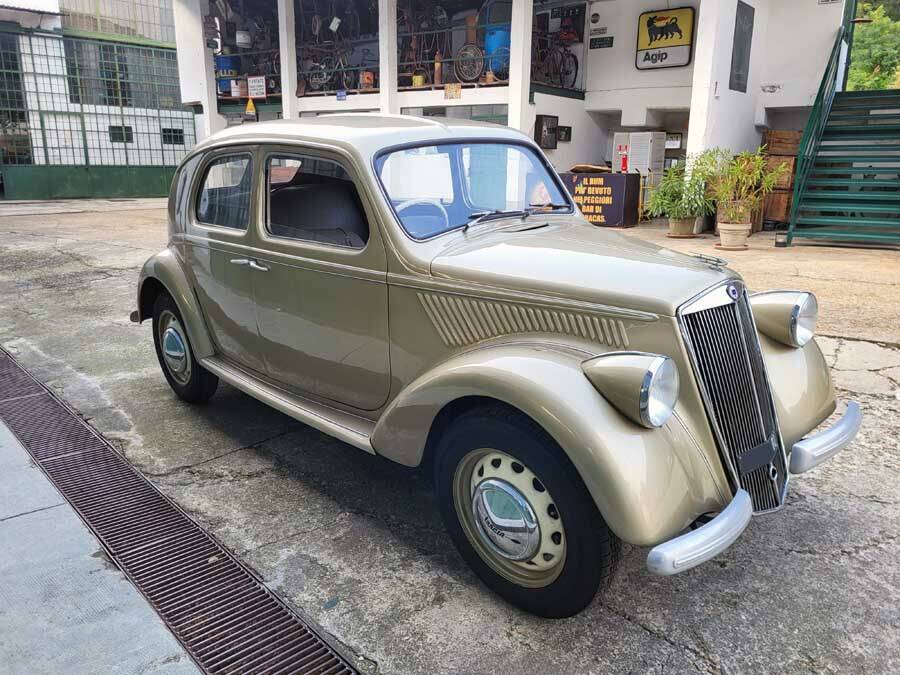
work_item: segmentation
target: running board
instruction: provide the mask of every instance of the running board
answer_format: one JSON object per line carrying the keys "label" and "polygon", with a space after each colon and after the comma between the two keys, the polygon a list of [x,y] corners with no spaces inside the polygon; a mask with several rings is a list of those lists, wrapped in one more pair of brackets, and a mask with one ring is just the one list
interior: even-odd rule
{"label": "running board", "polygon": [[260,381],[242,370],[216,357],[199,359],[202,366],[232,386],[291,417],[318,430],[371,454],[375,454],[371,441],[371,436],[376,424],[372,421],[290,393],[284,390]]}

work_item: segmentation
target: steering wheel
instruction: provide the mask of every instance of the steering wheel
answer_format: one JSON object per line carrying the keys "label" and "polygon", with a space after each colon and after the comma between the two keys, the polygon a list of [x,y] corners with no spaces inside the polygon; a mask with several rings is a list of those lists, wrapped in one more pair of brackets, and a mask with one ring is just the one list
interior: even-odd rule
{"label": "steering wheel", "polygon": [[435,207],[440,213],[444,221],[443,227],[440,229],[448,229],[450,225],[449,215],[446,209],[440,201],[435,199],[421,198],[417,198],[415,199],[411,199],[401,203],[395,207],[395,210],[398,215],[404,210],[415,205],[425,205]]}

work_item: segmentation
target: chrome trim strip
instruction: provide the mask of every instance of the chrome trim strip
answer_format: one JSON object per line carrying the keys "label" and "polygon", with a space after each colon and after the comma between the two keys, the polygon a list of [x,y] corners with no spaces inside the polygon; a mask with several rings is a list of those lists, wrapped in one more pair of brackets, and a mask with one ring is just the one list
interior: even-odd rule
{"label": "chrome trim strip", "polygon": [[844,415],[831,427],[817,434],[804,438],[793,445],[790,460],[790,473],[795,474],[802,473],[811,469],[830,458],[853,441],[861,425],[862,419],[861,409],[858,403],[854,401],[849,401]]}
{"label": "chrome trim strip", "polygon": [[646,563],[648,570],[654,574],[671,575],[682,572],[709,560],[730,547],[746,528],[753,514],[753,505],[749,493],[743,489],[739,489],[727,507],[708,523],[690,532],[656,546],[649,552]]}

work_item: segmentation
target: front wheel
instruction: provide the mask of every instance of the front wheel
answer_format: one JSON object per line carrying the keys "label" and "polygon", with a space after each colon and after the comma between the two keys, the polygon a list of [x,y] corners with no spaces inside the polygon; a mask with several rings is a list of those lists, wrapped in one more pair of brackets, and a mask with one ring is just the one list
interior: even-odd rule
{"label": "front wheel", "polygon": [[618,552],[618,541],[606,526],[581,478],[558,444],[529,418],[511,409],[499,406],[475,409],[459,418],[442,436],[436,448],[435,479],[438,502],[444,522],[458,550],[484,583],[512,604],[542,617],[559,618],[573,615],[588,605],[609,576]]}

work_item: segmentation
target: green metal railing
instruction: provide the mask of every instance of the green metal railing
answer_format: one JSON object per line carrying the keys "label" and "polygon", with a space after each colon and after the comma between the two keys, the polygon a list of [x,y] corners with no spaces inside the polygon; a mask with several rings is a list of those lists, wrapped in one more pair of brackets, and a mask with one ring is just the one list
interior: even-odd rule
{"label": "green metal railing", "polygon": [[815,102],[804,130],[798,154],[789,227],[787,238],[788,246],[792,243],[804,193],[818,153],[836,93],[845,88],[849,67],[857,0],[845,0],[844,12],[842,24],[838,31],[817,95]]}

